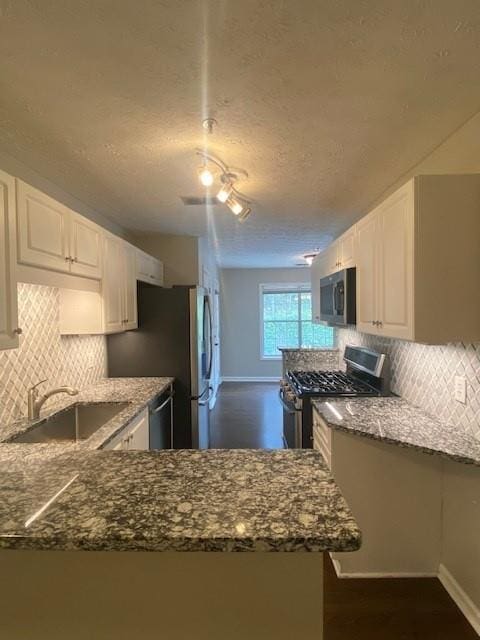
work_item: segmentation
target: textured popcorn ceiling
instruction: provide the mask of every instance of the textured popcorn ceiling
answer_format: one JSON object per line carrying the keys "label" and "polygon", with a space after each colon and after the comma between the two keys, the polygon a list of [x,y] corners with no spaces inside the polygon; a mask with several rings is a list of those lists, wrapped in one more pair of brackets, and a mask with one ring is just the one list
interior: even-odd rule
{"label": "textured popcorn ceiling", "polygon": [[314,247],[324,247],[363,213],[372,202],[478,110],[480,103],[480,5],[479,0],[347,0],[163,0],[36,0],[0,0],[0,148],[130,230],[198,234],[206,232],[206,212],[200,207],[184,207],[180,195],[201,195],[195,175],[196,161],[193,150],[203,142],[201,119],[207,114],[217,117],[220,126],[209,140],[210,149],[230,164],[246,168],[251,178],[239,187],[255,200],[254,213],[244,225],[238,225],[224,206],[212,209],[215,233],[221,266],[290,266]]}

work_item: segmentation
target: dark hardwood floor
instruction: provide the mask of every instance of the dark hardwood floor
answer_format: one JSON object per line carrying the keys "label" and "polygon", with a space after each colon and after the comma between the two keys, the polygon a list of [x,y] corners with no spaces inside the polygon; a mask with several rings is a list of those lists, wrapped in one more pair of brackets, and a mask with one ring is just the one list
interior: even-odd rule
{"label": "dark hardwood floor", "polygon": [[215,407],[210,416],[210,447],[215,448],[283,448],[282,432],[283,412],[278,396],[279,385],[275,383],[223,383],[220,388]]}
{"label": "dark hardwood floor", "polygon": [[[338,579],[328,554],[325,554],[325,591],[324,596],[325,618],[325,640],[479,640],[477,635],[437,579],[432,578],[416,579]],[[221,386],[216,405],[211,415],[211,446],[215,448],[282,448],[282,409],[277,397],[279,385],[271,383],[225,383]]]}

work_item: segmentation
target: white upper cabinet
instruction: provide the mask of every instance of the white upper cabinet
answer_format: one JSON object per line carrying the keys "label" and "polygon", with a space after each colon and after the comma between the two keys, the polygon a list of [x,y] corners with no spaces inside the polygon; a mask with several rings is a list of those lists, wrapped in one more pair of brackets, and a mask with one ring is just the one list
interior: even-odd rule
{"label": "white upper cabinet", "polygon": [[136,276],[138,280],[163,287],[164,281],[163,263],[150,255],[139,249],[136,249]]}
{"label": "white upper cabinet", "polygon": [[413,237],[413,182],[409,182],[386,200],[357,224],[357,326],[360,331],[405,339],[413,339],[413,320],[412,316],[413,304],[412,259]]}
{"label": "white upper cabinet", "polygon": [[125,301],[124,286],[124,261],[123,242],[118,238],[110,234],[105,234],[104,243],[104,271],[102,284],[103,306],[103,333],[114,333],[124,331],[124,326],[125,315],[124,308]]}
{"label": "white upper cabinet", "polygon": [[414,215],[413,180],[399,190],[382,204],[377,211],[378,236],[378,297],[377,304],[379,324],[377,327],[380,334],[406,339],[414,339],[413,312],[413,261]]}
{"label": "white upper cabinet", "polygon": [[355,254],[356,246],[355,240],[356,236],[356,226],[354,226],[346,231],[337,241],[337,251],[338,269],[344,269],[354,267],[356,263],[356,258]]}
{"label": "white upper cabinet", "polygon": [[440,344],[457,341],[474,342],[480,340],[480,298],[479,292],[480,271],[480,175],[417,176],[394,193],[357,224],[356,260],[357,266],[357,328],[363,332],[426,343]]}
{"label": "white upper cabinet", "polygon": [[100,278],[102,274],[102,242],[103,232],[102,228],[84,217],[72,212],[71,217],[70,249],[71,259],[71,273],[82,276],[93,278]]}
{"label": "white upper cabinet", "polygon": [[102,230],[99,226],[22,181],[17,180],[18,261],[31,266],[97,279],[101,278],[102,254]]}
{"label": "white upper cabinet", "polygon": [[312,321],[317,324],[320,323],[320,282],[321,278],[328,274],[328,256],[325,255],[324,251],[315,257],[310,268],[311,278],[311,288],[312,310]]}
{"label": "white upper cabinet", "polygon": [[60,331],[61,335],[84,334],[106,334],[117,333],[137,328],[136,248],[108,232],[104,232],[103,245],[103,275],[100,292],[66,289],[60,289]]}
{"label": "white upper cabinet", "polygon": [[19,344],[19,335],[21,331],[18,326],[17,300],[16,263],[15,185],[13,178],[0,170],[0,350],[17,348]]}
{"label": "white upper cabinet", "polygon": [[124,299],[123,304],[124,316],[123,321],[125,330],[130,330],[138,327],[137,312],[137,294],[136,261],[136,249],[130,245],[124,243],[123,250],[123,269],[124,273],[123,280],[123,295]]}
{"label": "white upper cabinet", "polygon": [[357,225],[357,245],[356,249],[357,267],[356,273],[357,283],[357,327],[359,331],[370,333],[376,325],[377,313],[377,268],[378,226],[376,213],[373,212],[361,220]]}
{"label": "white upper cabinet", "polygon": [[65,272],[70,272],[70,244],[69,240],[70,212],[66,207],[34,188],[20,180],[17,180],[17,223],[18,245],[18,261],[30,265]]}

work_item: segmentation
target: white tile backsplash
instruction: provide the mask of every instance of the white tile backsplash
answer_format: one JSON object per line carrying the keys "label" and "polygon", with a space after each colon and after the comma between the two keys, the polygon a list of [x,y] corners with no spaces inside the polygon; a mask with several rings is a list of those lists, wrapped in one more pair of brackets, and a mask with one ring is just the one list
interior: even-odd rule
{"label": "white tile backsplash", "polygon": [[[19,324],[23,331],[18,349],[5,351],[0,351],[0,425],[13,422],[25,416],[27,411],[27,392],[29,387],[43,379],[47,379],[41,390],[63,385],[70,385],[81,389],[95,382],[106,375],[106,341],[104,336],[60,336],[59,327],[59,292],[58,288],[26,284],[18,284]],[[64,401],[62,396],[57,396],[48,401],[50,405]]]}
{"label": "white tile backsplash", "polygon": [[[422,408],[428,413],[447,423],[455,425],[480,438],[480,343],[470,344],[459,343],[443,345],[425,345],[360,333],[353,328],[337,329],[337,345],[342,355],[346,344],[361,345],[387,354],[390,360],[391,374],[391,387],[393,391],[413,404]],[[455,376],[465,376],[467,384],[467,395],[466,404],[458,402],[454,396]]]}

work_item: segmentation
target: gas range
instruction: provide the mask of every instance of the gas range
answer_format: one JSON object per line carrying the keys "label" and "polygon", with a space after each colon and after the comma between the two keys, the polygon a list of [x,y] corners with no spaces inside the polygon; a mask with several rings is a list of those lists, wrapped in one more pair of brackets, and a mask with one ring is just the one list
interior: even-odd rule
{"label": "gas range", "polygon": [[385,355],[370,350],[363,347],[347,346],[344,353],[344,361],[346,365],[346,371],[303,371],[295,370],[287,371],[279,391],[279,397],[284,409],[284,440],[287,447],[308,448],[312,447],[312,410],[311,399],[326,397],[365,397],[389,395],[389,389],[388,364]]}
{"label": "gas range", "polygon": [[293,391],[297,397],[315,396],[316,397],[337,397],[375,396],[380,395],[379,390],[369,385],[351,374],[341,371],[287,371],[287,379],[291,386]]}

